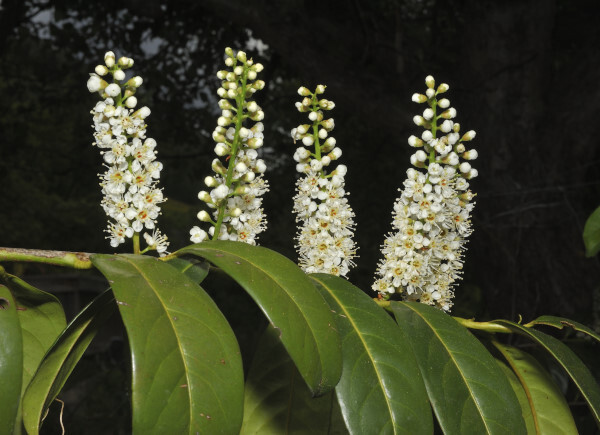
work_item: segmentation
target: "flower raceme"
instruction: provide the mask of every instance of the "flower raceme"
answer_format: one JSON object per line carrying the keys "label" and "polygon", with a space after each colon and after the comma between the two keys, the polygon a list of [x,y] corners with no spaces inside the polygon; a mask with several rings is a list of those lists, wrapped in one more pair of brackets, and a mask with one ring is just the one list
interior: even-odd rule
{"label": "flower raceme", "polygon": [[[268,184],[263,175],[266,169],[264,161],[258,158],[257,150],[263,145],[263,123],[264,113],[258,104],[250,99],[255,92],[264,88],[265,82],[256,78],[263,69],[263,65],[248,59],[245,52],[241,51],[234,53],[230,47],[225,49],[225,65],[231,69],[218,71],[217,77],[223,82],[217,92],[220,98],[219,105],[222,111],[212,136],[216,144],[214,151],[217,156],[211,164],[215,175],[206,177],[204,181],[211,191],[200,191],[198,197],[212,210],[212,215],[204,209],[197,214],[199,221],[210,223],[210,228],[206,231],[195,225],[190,231],[191,241],[197,243],[210,238],[215,239],[240,241],[254,245],[258,236],[266,227],[266,220],[262,207],[262,195],[268,191]],[[249,128],[243,125],[247,120],[254,121],[254,125]]]}
{"label": "flower raceme", "polygon": [[303,146],[299,147],[294,154],[294,159],[297,163],[297,171],[304,175],[296,182],[297,192],[294,198],[294,206],[293,210],[296,215],[296,222],[301,223],[296,239],[299,256],[299,265],[307,273],[322,272],[344,277],[354,265],[352,259],[356,257],[356,247],[352,238],[354,231],[354,214],[345,197],[345,182],[346,166],[340,164],[328,174],[327,170],[332,162],[339,159],[342,153],[334,138],[328,134],[334,129],[334,118],[324,119],[324,112],[333,109],[335,104],[331,101],[318,97],[325,92],[325,86],[319,84],[314,93],[302,86],[298,91],[303,100],[295,104],[299,112],[308,113],[310,124],[303,124],[290,131],[294,142],[300,141]]}
{"label": "flower raceme", "polygon": [[146,125],[145,120],[150,114],[150,109],[144,106],[135,111],[137,100],[134,94],[143,81],[141,77],[136,76],[127,80],[125,71],[133,66],[133,58],[122,57],[116,61],[114,53],[109,51],[104,55],[105,64],[96,66],[87,83],[89,92],[98,92],[101,98],[91,112],[93,116],[95,145],[100,148],[106,167],[105,173],[100,175],[103,197],[102,206],[110,220],[107,231],[111,246],[116,247],[125,242],[126,238],[134,238],[134,252],[139,252],[139,233],[145,229],[152,230],[152,234],[144,233],[144,238],[148,246],[143,252],[156,249],[162,256],[168,247],[167,237],[156,227],[156,220],[160,212],[159,204],[165,201],[161,189],[157,187],[162,165],[156,158],[156,140],[146,137]]}
{"label": "flower raceme", "polygon": [[429,107],[420,115],[414,117],[415,124],[425,129],[420,138],[411,135],[408,140],[409,145],[418,149],[411,157],[411,162],[416,168],[409,168],[402,192],[394,205],[392,225],[395,231],[387,236],[382,247],[383,260],[379,263],[377,273],[379,277],[372,286],[383,298],[389,298],[390,294],[399,293],[403,299],[417,301],[449,311],[452,306],[453,290],[457,280],[461,278],[466,240],[471,233],[470,214],[474,206],[471,201],[475,196],[469,189],[469,180],[477,176],[477,171],[468,163],[478,157],[475,149],[467,150],[466,144],[476,136],[472,130],[460,136],[460,124],[453,122],[457,111],[451,107],[448,99],[438,97],[450,89],[444,82],[436,88],[433,76],[428,76],[425,81],[427,86],[426,94],[414,94],[412,100],[417,103],[426,103]]}

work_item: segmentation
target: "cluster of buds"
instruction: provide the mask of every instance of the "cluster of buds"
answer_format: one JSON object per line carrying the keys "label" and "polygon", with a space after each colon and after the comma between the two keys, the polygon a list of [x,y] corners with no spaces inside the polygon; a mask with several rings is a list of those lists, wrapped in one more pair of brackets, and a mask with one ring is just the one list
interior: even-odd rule
{"label": "cluster of buds", "polygon": [[[216,76],[222,81],[217,93],[221,99],[218,104],[222,112],[212,136],[216,144],[214,150],[217,156],[211,164],[215,175],[206,177],[204,181],[210,192],[200,190],[198,198],[205,203],[212,213],[203,210],[198,213],[198,219],[210,225],[207,232],[196,225],[190,230],[191,242],[198,243],[209,238],[215,239],[241,241],[254,245],[258,234],[266,228],[266,220],[262,207],[262,195],[268,191],[268,184],[263,175],[266,170],[266,166],[263,160],[258,158],[257,150],[263,145],[263,123],[264,113],[259,105],[251,99],[255,92],[264,88],[265,82],[256,78],[263,69],[263,65],[248,59],[245,52],[241,51],[234,53],[230,47],[225,49],[225,63],[229,70],[220,70]],[[248,120],[256,122],[250,128],[243,125]]]}
{"label": "cluster of buds", "polygon": [[340,148],[336,146],[335,138],[329,135],[335,125],[333,118],[324,119],[324,112],[335,108],[334,102],[319,97],[325,92],[325,86],[318,85],[314,93],[305,87],[299,88],[298,93],[304,100],[295,104],[299,112],[308,112],[309,124],[302,124],[290,131],[294,142],[301,141],[303,146],[297,148],[294,154],[294,159],[297,163],[297,171],[304,175],[296,182],[297,192],[294,198],[294,206],[293,210],[296,215],[296,222],[301,223],[296,237],[299,256],[299,265],[307,273],[323,272],[345,277],[354,263],[352,259],[356,257],[356,247],[352,239],[354,231],[354,214],[345,197],[345,182],[346,166],[340,164],[333,170],[328,172],[331,163],[339,159],[342,153]]}
{"label": "cluster of buds", "polygon": [[384,258],[379,264],[377,273],[379,277],[372,286],[383,298],[389,298],[392,293],[400,293],[403,299],[417,301],[449,311],[452,306],[453,290],[457,280],[461,277],[466,239],[471,233],[470,214],[475,204],[471,202],[475,195],[469,190],[469,180],[477,176],[477,171],[468,163],[478,157],[475,149],[467,150],[466,144],[476,136],[472,130],[460,136],[460,124],[453,122],[457,112],[446,98],[437,99],[439,95],[448,91],[449,86],[443,82],[436,89],[433,77],[429,76],[425,80],[427,87],[426,94],[414,94],[412,100],[417,103],[426,103],[429,107],[424,110],[423,115],[414,117],[414,123],[425,128],[420,138],[411,135],[408,141],[410,146],[419,148],[411,157],[411,163],[424,172],[410,167],[400,196],[394,205],[393,227],[396,231],[388,235],[382,247]]}
{"label": "cluster of buds", "polygon": [[90,92],[98,92],[102,98],[91,112],[93,116],[95,145],[100,148],[107,168],[106,172],[100,175],[103,197],[102,206],[110,219],[107,231],[111,246],[116,247],[125,242],[126,238],[134,238],[134,252],[139,253],[139,233],[145,229],[152,230],[152,234],[144,233],[144,238],[148,246],[143,252],[156,249],[163,256],[168,246],[167,238],[156,227],[156,220],[160,212],[159,204],[165,201],[161,190],[157,186],[163,165],[156,160],[156,140],[146,137],[146,119],[150,114],[149,107],[142,107],[135,111],[137,100],[134,94],[143,81],[141,77],[136,76],[126,80],[125,70],[133,66],[133,59],[122,57],[116,62],[114,53],[109,51],[104,55],[105,65],[98,65],[90,76],[87,85]]}

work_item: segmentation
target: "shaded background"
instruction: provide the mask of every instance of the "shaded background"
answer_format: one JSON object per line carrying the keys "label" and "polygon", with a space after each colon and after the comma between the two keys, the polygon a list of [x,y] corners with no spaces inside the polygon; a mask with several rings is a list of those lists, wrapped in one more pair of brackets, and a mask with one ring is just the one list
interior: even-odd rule
{"label": "shaded background", "polygon": [[[132,0],[94,2],[70,0],[2,0],[0,14],[0,242],[1,246],[100,252],[112,252],[102,233],[106,225],[97,174],[103,170],[98,150],[92,146],[91,110],[98,98],[86,90],[87,77],[108,49],[135,59],[134,73],[145,78],[137,100],[152,109],[147,135],[156,139],[164,169],[161,182],[168,199],[158,225],[170,237],[173,250],[188,244],[188,233],[202,204],[196,196],[210,170],[214,144],[210,137],[218,116],[215,72],[222,68],[224,47],[243,49],[266,66],[262,75],[268,86],[257,97],[265,112],[265,157],[271,189],[264,202],[270,226],[259,242],[295,260],[292,194],[296,177],[289,130],[305,120],[294,108],[299,85],[327,84],[326,98],[336,101],[334,137],[344,152],[341,162],[348,166],[347,186],[355,213],[360,258],[349,279],[364,290],[369,290],[385,233],[391,230],[391,210],[409,163],[408,136],[422,132],[411,119],[424,108],[411,102],[411,93],[425,91],[424,77],[429,74],[450,85],[449,95],[464,131],[474,129],[478,133],[474,143],[481,157],[474,163],[480,175],[471,185],[477,196],[463,282],[456,291],[454,315],[529,320],[540,314],[556,314],[598,326],[600,269],[598,258],[585,259],[581,234],[586,217],[600,204],[600,150],[595,129],[599,101],[600,37],[600,2],[593,0],[394,0],[182,1]],[[61,287],[68,294],[76,285],[87,287],[91,295],[103,286],[89,273],[83,276],[36,266],[16,266],[16,271],[32,277],[40,286]],[[92,372],[100,366],[114,372],[127,353],[111,341],[108,360],[92,361]],[[243,319],[256,317],[251,303],[244,299],[228,314],[231,321],[247,329]],[[113,416],[127,422],[127,398],[121,398]],[[231,302],[232,296],[214,296]]]}

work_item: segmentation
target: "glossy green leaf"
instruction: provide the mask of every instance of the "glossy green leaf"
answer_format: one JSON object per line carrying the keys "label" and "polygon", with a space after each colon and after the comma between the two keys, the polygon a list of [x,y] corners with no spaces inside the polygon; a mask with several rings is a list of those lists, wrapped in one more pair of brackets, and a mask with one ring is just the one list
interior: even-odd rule
{"label": "glossy green leaf", "polygon": [[113,290],[129,339],[132,361],[132,398],[133,432],[141,434],[162,433],[185,434],[230,434],[239,431],[242,420],[243,398],[243,371],[238,345],[232,330],[217,306],[198,284],[168,264],[154,257],[135,255],[93,255],[91,261],[107,278]]}
{"label": "glossy green leaf", "polygon": [[336,324],[342,337],[342,348],[344,359],[342,376],[336,391],[347,426],[353,434],[375,433],[380,434],[427,434],[433,432],[433,421],[426,390],[410,344],[391,317],[361,290],[342,278],[323,274],[311,274],[311,278],[315,282],[335,313]]}
{"label": "glossy green leaf", "polygon": [[207,261],[199,260],[195,258],[174,258],[170,260],[169,259],[168,264],[181,272],[185,274],[193,281],[198,284],[199,284],[205,279],[209,272],[209,264]]}
{"label": "glossy green leaf", "polygon": [[[259,341],[248,375],[246,383],[244,405],[244,420],[240,435],[266,434],[300,434],[323,435],[347,433],[342,421],[338,421],[337,431],[333,431],[332,424],[335,396],[332,391],[318,398],[313,397],[281,342],[278,332],[270,325]],[[339,413],[339,407],[334,408]]]}
{"label": "glossy green leaf", "polygon": [[17,312],[17,307],[13,296],[7,287],[0,285],[0,434],[11,434],[15,424],[20,400],[22,384],[23,348],[21,328]]}
{"label": "glossy green leaf", "polygon": [[8,280],[7,284],[15,298],[18,308],[18,314],[23,336],[23,389],[24,391],[47,351],[66,327],[66,320],[63,308],[58,299],[53,295],[38,289],[32,286],[18,277],[7,274]]}
{"label": "glossy green leaf", "polygon": [[527,326],[544,325],[551,326],[562,330],[565,326],[573,329],[584,334],[588,335],[598,341],[600,341],[600,334],[599,334],[590,328],[578,322],[569,319],[553,316],[545,315],[539,317],[528,324]]}
{"label": "glossy green leaf", "polygon": [[535,425],[530,404],[526,392],[512,369],[507,366],[506,363],[498,359],[495,360],[504,373],[517,397],[521,408],[522,416],[526,425],[526,434],[535,434],[536,432]]}
{"label": "glossy green leaf", "polygon": [[480,434],[524,434],[526,430],[518,400],[507,379],[487,349],[465,328],[444,312],[424,304],[413,302],[392,302],[391,307],[402,330],[410,341],[423,375],[431,403],[441,428],[447,434],[475,433]]}
{"label": "glossy green leaf", "polygon": [[586,250],[586,256],[589,257],[595,256],[600,250],[600,207],[598,207],[589,217],[586,222],[584,228],[583,234],[583,238]]}
{"label": "glossy green leaf", "polygon": [[66,381],[94,337],[100,328],[116,310],[113,294],[110,290],[106,290],[85,307],[70,323],[47,352],[27,388],[23,400],[22,412],[24,425],[29,435],[37,435],[47,409],[60,392]]}
{"label": "glossy green leaf", "polygon": [[239,242],[223,241],[210,241],[186,247],[178,251],[176,255],[195,255],[206,259],[220,268],[246,290],[259,306],[273,326],[280,331],[281,340],[302,376],[314,395],[324,394],[334,388],[341,376],[341,345],[339,335],[334,326],[333,315],[324,299],[301,269],[287,258],[271,250]]}
{"label": "glossy green leaf", "polygon": [[527,397],[534,423],[534,433],[559,435],[564,434],[578,434],[577,429],[568,405],[561,391],[552,379],[551,375],[545,370],[537,360],[527,353],[516,348],[493,341],[493,345],[498,349],[515,373],[525,392]]}
{"label": "glossy green leaf", "polygon": [[583,362],[564,344],[560,341],[553,337],[545,334],[532,328],[525,327],[516,323],[505,320],[495,320],[494,323],[507,327],[515,332],[525,336],[542,346],[557,361],[570,377],[581,392],[588,405],[589,408],[600,428],[600,386]]}

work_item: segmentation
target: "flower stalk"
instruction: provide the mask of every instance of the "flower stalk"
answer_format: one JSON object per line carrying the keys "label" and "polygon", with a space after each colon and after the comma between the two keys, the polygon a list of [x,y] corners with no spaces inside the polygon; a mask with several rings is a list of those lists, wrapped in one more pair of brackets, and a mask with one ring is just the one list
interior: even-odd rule
{"label": "flower stalk", "polygon": [[[216,76],[223,81],[217,93],[222,98],[218,103],[222,111],[213,134],[213,139],[216,143],[214,151],[217,156],[212,163],[212,168],[216,175],[206,177],[204,182],[212,191],[200,191],[198,197],[213,213],[201,210],[197,216],[199,220],[211,224],[207,231],[195,225],[190,231],[190,240],[196,244],[210,238],[214,240],[236,240],[254,245],[260,232],[266,228],[266,220],[262,207],[262,196],[268,189],[268,184],[263,175],[266,170],[266,166],[263,160],[258,158],[257,150],[263,145],[263,123],[264,113],[257,103],[249,99],[255,92],[264,88],[265,82],[257,79],[258,73],[262,71],[263,65],[248,59],[245,52],[241,51],[235,53],[228,47],[225,51],[225,64],[231,70],[220,70]],[[254,121],[254,125],[250,128],[243,126],[247,120]]]}
{"label": "flower stalk", "polygon": [[460,124],[453,122],[457,112],[446,98],[437,99],[450,88],[444,82],[436,88],[434,77],[428,76],[425,81],[427,88],[425,94],[414,94],[412,100],[417,103],[427,103],[428,108],[413,118],[414,123],[425,128],[420,138],[411,135],[408,140],[409,145],[418,149],[410,158],[413,168],[408,169],[401,195],[394,204],[393,227],[396,231],[387,235],[382,248],[383,260],[378,264],[377,277],[372,287],[384,300],[397,293],[405,300],[417,301],[449,311],[452,305],[453,291],[457,280],[461,278],[466,240],[471,233],[470,213],[475,205],[471,201],[475,196],[469,189],[469,180],[479,175],[469,162],[477,158],[477,151],[473,149],[467,151],[466,144],[476,136],[473,130],[460,137]]}

